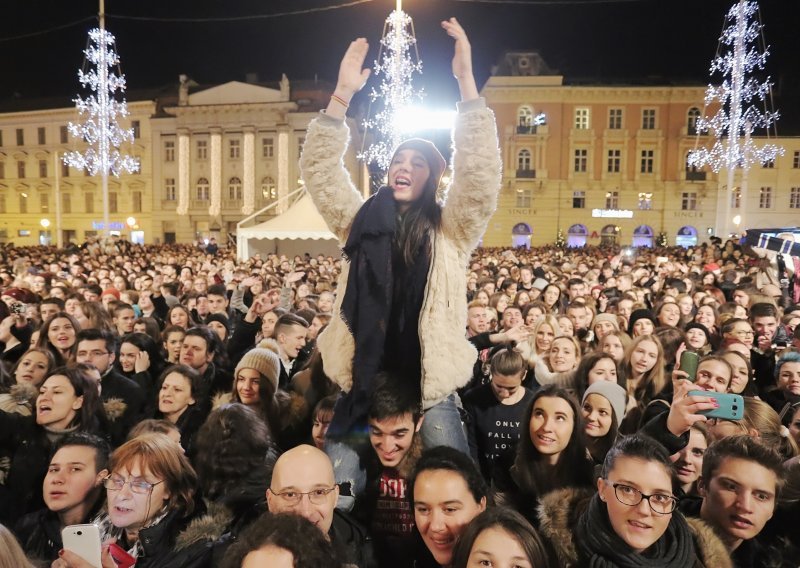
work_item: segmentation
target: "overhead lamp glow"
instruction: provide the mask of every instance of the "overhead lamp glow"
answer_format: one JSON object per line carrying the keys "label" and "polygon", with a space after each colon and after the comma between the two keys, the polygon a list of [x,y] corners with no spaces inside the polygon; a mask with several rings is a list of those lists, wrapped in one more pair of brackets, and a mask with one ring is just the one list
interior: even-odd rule
{"label": "overhead lamp glow", "polygon": [[47,229],[50,225],[51,223],[49,219],[45,218],[44,218],[40,220],[40,225],[45,229]]}
{"label": "overhead lamp glow", "polygon": [[394,128],[399,132],[406,134],[428,130],[451,130],[454,126],[457,113],[455,110],[434,110],[416,106],[409,106],[399,109],[396,113],[394,119]]}

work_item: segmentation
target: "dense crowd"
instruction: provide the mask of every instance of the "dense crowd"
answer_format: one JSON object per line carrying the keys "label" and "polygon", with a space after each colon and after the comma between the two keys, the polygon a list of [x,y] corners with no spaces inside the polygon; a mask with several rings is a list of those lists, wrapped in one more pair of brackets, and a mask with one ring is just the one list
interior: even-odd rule
{"label": "dense crowd", "polygon": [[[331,318],[342,260],[321,255],[290,258],[271,255],[237,263],[226,248],[212,253],[190,246],[135,246],[116,238],[65,251],[42,247],[2,249],[0,333],[3,378],[0,397],[0,514],[31,560],[56,561],[64,525],[93,522],[151,566],[221,565],[226,553],[241,560],[249,529],[284,519],[279,513],[298,513],[322,530],[327,565],[386,566],[455,565],[473,543],[505,534],[544,565],[575,565],[590,528],[573,522],[579,510],[596,516],[597,498],[621,509],[622,540],[649,543],[651,532],[681,512],[701,546],[695,552],[705,566],[731,565],[701,556],[715,554],[740,567],[797,565],[798,496],[797,445],[800,440],[800,310],[788,297],[771,265],[731,241],[685,249],[640,250],[631,255],[616,249],[477,249],[467,275],[465,333],[477,350],[470,383],[460,389],[460,415],[470,450],[426,447],[418,431],[425,417],[417,401],[386,385],[370,400],[368,445],[356,457],[365,478],[360,495],[339,475],[323,450],[339,388],[325,374],[314,342]],[[690,389],[745,394],[742,420],[708,419],[698,411],[714,408],[708,398],[686,395]],[[679,367],[684,349],[700,354],[693,383]],[[290,530],[294,556],[312,553],[297,536],[302,526]]]}
{"label": "dense crowd", "polygon": [[[475,249],[493,209],[501,177],[495,118],[477,94],[466,35],[454,18],[441,25],[456,42],[452,68],[462,96],[453,137],[453,174],[444,200],[438,191],[446,163],[432,143],[414,138],[397,146],[383,187],[365,202],[345,172],[341,159],[350,138],[343,115],[352,96],[365,85],[366,40],[355,40],[345,54],[330,105],[309,127],[300,164],[306,188],[342,247],[342,257],[259,255],[241,262],[220,246],[140,246],[112,237],[65,249],[0,247],[0,566],[184,568],[257,566],[309,568],[548,567],[797,567],[800,563],[800,286],[788,265],[719,238],[692,248]],[[89,524],[96,526],[103,544],[76,550],[64,544],[62,529]]]}

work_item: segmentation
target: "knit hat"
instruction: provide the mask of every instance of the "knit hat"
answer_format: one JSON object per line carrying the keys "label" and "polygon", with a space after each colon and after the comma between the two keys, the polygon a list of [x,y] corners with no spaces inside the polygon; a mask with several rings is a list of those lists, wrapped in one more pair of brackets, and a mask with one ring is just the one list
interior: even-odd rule
{"label": "knit hat", "polygon": [[400,143],[394,151],[392,155],[392,162],[395,155],[402,150],[409,149],[415,150],[421,153],[425,158],[428,164],[431,176],[435,181],[434,188],[438,188],[447,164],[443,156],[432,142],[419,138],[411,138]]}
{"label": "knit hat", "polygon": [[582,399],[582,406],[590,394],[597,394],[607,399],[611,405],[615,416],[617,429],[625,415],[627,394],[624,389],[618,384],[614,382],[600,380],[590,385],[585,392]]}
{"label": "knit hat", "polygon": [[701,323],[695,322],[690,322],[684,327],[684,331],[688,331],[691,329],[700,329],[705,334],[706,338],[707,344],[711,344],[711,335],[707,327]]}
{"label": "knit hat", "polygon": [[608,322],[612,324],[616,330],[619,330],[619,324],[617,318],[614,314],[604,313],[598,313],[594,318],[591,325],[592,330],[599,323],[604,322]]}
{"label": "knit hat", "polygon": [[224,315],[219,313],[213,313],[208,315],[205,319],[205,323],[207,324],[210,322],[215,321],[224,325],[226,329],[230,330],[229,322],[228,318]]}
{"label": "knit hat", "polygon": [[628,334],[633,338],[633,332],[634,324],[640,319],[647,319],[652,322],[654,327],[658,325],[651,311],[647,309],[638,309],[633,311],[630,317],[629,321],[628,330]]}
{"label": "knit hat", "polygon": [[278,345],[273,339],[266,339],[259,342],[258,346],[246,352],[235,367],[234,377],[238,375],[239,371],[245,368],[254,369],[269,380],[273,388],[273,392],[277,392],[281,365],[278,353]]}
{"label": "knit hat", "polygon": [[33,303],[36,301],[36,297],[33,292],[26,289],[18,288],[10,288],[0,293],[0,295],[10,297],[19,302],[24,303]]}
{"label": "knit hat", "polygon": [[112,287],[107,289],[102,292],[101,297],[109,295],[114,297],[115,299],[119,300],[120,298],[120,293],[117,289]]}

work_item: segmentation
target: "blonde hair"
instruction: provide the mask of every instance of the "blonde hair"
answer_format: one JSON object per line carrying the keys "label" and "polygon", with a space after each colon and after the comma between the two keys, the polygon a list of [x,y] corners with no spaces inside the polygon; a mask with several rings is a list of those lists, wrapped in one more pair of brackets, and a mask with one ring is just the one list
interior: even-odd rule
{"label": "blonde hair", "polygon": [[0,523],[0,568],[34,568],[33,564],[28,560],[22,548],[11,531]]}
{"label": "blonde hair", "polygon": [[755,431],[759,442],[775,450],[786,460],[798,455],[798,447],[794,439],[784,431],[779,415],[770,405],[763,401],[755,398],[747,397],[745,401],[744,418],[738,423],[748,436]]}
{"label": "blonde hair", "polygon": [[553,332],[554,338],[563,336],[563,334],[556,318],[553,314],[543,314],[537,321],[532,332],[527,341],[528,341],[532,355],[543,355],[542,353],[538,353],[536,346],[536,337],[539,330],[543,325],[549,325]]}
{"label": "blonde hair", "polygon": [[[654,396],[660,392],[667,386],[668,382],[664,369],[665,361],[663,346],[657,336],[651,335],[642,335],[633,339],[626,351],[621,365],[622,373],[626,380],[628,394],[634,398],[638,404],[646,406]],[[655,343],[657,350],[657,360],[651,369],[645,372],[634,388],[630,384],[633,374],[631,363],[631,356],[639,344],[648,341]]]}

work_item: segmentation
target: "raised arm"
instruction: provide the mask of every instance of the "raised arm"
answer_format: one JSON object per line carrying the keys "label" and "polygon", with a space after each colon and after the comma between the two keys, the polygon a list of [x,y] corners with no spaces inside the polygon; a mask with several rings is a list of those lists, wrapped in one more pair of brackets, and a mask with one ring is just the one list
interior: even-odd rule
{"label": "raised arm", "polygon": [[326,110],[326,114],[330,117],[343,120],[352,97],[363,88],[371,72],[370,68],[362,68],[369,48],[366,38],[358,38],[350,44],[341,62],[336,88]]}
{"label": "raised arm", "polygon": [[442,27],[455,41],[452,69],[458,82],[461,95],[453,138],[453,180],[448,192],[442,218],[443,231],[467,253],[474,248],[485,231],[488,221],[495,209],[501,182],[501,161],[494,115],[479,95],[472,70],[471,47],[465,31],[455,18],[442,22]]}
{"label": "raised arm", "polygon": [[454,58],[453,56],[452,67],[453,75],[458,81],[462,102],[473,100],[479,98],[479,94],[472,71],[471,46],[466,33],[459,23],[453,16],[448,20],[441,22],[442,27],[455,41]]}
{"label": "raised arm", "polygon": [[326,110],[309,124],[306,139],[300,161],[301,174],[306,188],[329,228],[341,241],[345,240],[351,223],[363,200],[344,166],[344,155],[349,142],[349,130],[345,122],[346,111],[353,95],[363,88],[370,73],[370,69],[362,69],[369,47],[365,38],[358,38],[350,44],[341,62],[337,85]]}

